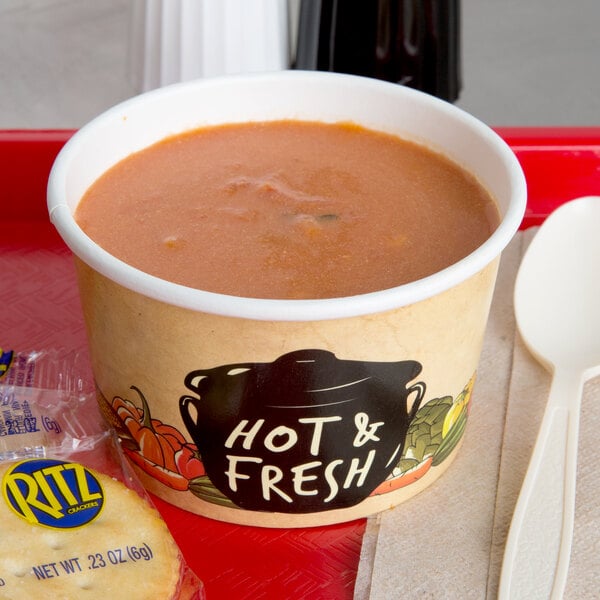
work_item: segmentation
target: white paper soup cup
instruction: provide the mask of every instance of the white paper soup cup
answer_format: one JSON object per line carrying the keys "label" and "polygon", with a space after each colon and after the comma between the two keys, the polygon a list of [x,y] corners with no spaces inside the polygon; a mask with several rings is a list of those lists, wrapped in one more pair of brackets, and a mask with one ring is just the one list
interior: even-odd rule
{"label": "white paper soup cup", "polygon": [[[525,179],[513,153],[490,128],[448,103],[408,88],[376,80],[339,74],[291,72],[196,81],[167,87],[133,98],[105,112],[75,134],[57,157],[49,179],[48,200],[50,218],[76,257],[80,290],[100,405],[119,433],[146,486],[157,495],[180,507],[223,521],[264,526],[308,526],[352,520],[394,506],[433,483],[450,464],[462,440],[500,255],[520,225],[526,201]],[[88,238],[72,216],[84,192],[104,171],[131,153],[173,134],[212,124],[278,119],[349,121],[416,141],[442,152],[475,175],[496,199],[503,220],[492,236],[466,258],[429,277],[391,289],[349,297],[318,300],[274,300],[234,297],[192,289],[150,276],[113,257]],[[139,429],[159,443],[141,444]]]}

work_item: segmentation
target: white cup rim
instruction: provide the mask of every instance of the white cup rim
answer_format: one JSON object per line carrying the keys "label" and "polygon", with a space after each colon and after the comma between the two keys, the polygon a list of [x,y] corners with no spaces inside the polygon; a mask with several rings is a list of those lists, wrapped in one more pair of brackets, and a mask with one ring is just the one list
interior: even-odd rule
{"label": "white cup rim", "polygon": [[[120,285],[162,302],[188,309],[230,317],[275,321],[311,321],[344,318],[383,312],[420,301],[447,290],[476,274],[497,258],[519,228],[525,211],[526,197],[525,178],[516,156],[500,136],[484,123],[448,102],[406,87],[373,79],[336,73],[284,71],[275,73],[229,76],[176,84],[148,92],[124,102],[101,114],[74,134],[61,150],[51,170],[48,185],[48,208],[51,220],[72,252],[92,268]],[[432,110],[456,120],[495,152],[499,166],[505,170],[511,197],[498,228],[482,245],[463,259],[432,275],[397,287],[354,296],[309,300],[265,299],[231,296],[191,288],[155,277],[129,265],[108,253],[89,238],[77,225],[67,198],[66,181],[71,163],[88,138],[107,123],[122,118],[121,114],[134,111],[149,99],[185,94],[190,89],[200,90],[219,85],[271,84],[275,82],[298,85],[332,82],[382,91],[414,99]]]}

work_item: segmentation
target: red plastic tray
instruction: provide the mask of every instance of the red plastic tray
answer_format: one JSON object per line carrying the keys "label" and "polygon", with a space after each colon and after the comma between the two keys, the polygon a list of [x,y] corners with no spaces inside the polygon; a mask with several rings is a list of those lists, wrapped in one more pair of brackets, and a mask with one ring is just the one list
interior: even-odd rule
{"label": "red plastic tray", "polygon": [[[65,347],[85,351],[85,336],[70,254],[48,221],[45,200],[46,181],[54,157],[73,132],[64,130],[32,131],[0,131],[0,304],[2,311],[0,346],[22,351],[44,348]],[[257,598],[296,600],[343,600],[352,598],[366,520],[360,520],[341,525],[306,529],[278,530],[236,526],[199,517],[167,504],[156,497],[156,503],[190,565],[205,582],[208,600]],[[524,169],[528,183],[529,201],[522,228],[538,224],[561,203],[582,195],[600,195],[600,127],[588,128],[506,128],[498,130],[514,150]]]}

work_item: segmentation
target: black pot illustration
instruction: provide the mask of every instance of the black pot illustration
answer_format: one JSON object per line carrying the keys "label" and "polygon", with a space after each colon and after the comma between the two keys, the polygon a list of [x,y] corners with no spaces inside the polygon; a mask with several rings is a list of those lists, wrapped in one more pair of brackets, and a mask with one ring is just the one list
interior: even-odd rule
{"label": "black pot illustration", "polygon": [[239,507],[250,510],[292,513],[308,513],[352,506],[363,500],[391,473],[402,451],[408,428],[422,401],[425,391],[424,382],[409,383],[421,372],[421,364],[415,361],[371,362],[338,359],[329,351],[310,349],[296,351],[283,355],[271,363],[239,363],[190,372],[185,379],[185,387],[195,394],[180,397],[180,409],[183,420],[200,452],[208,475],[214,485]]}

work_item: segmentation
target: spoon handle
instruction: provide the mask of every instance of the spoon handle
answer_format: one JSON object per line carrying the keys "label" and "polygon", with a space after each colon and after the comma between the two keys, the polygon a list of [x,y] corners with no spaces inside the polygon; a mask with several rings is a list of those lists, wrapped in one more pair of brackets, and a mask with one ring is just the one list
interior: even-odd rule
{"label": "spoon handle", "polygon": [[561,599],[566,585],[573,533],[579,416],[583,383],[582,374],[560,371],[555,371],[547,404],[533,452],[513,516],[506,544],[499,588],[498,600],[510,600]]}

